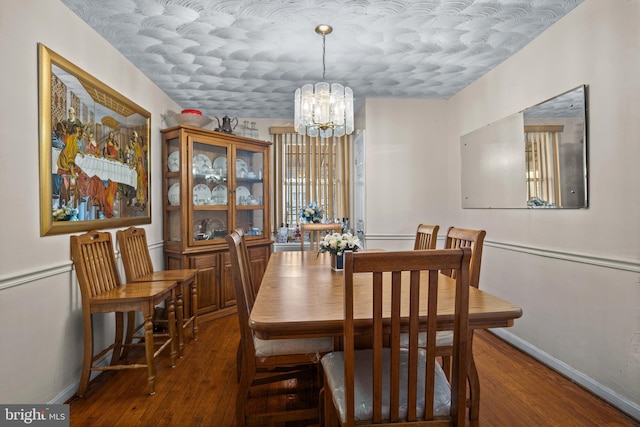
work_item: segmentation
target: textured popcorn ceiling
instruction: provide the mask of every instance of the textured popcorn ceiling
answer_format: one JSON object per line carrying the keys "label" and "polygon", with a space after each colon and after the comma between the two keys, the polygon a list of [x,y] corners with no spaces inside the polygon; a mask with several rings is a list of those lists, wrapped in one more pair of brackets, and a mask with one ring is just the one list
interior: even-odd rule
{"label": "textured popcorn ceiling", "polygon": [[353,89],[357,105],[367,97],[418,98],[448,98],[508,58],[582,2],[583,0],[306,0],[61,0],[114,46],[183,108],[201,110],[207,116],[232,116],[262,118],[293,118],[293,95],[296,87],[322,80],[322,37],[314,32],[315,25],[322,23],[332,24],[334,31],[326,37],[326,81],[341,83]]}

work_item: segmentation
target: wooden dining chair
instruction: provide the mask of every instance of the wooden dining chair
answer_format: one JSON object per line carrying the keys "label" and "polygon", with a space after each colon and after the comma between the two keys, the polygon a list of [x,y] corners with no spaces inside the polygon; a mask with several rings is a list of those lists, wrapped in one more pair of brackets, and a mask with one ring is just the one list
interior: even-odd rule
{"label": "wooden dining chair", "polygon": [[[191,326],[193,339],[197,341],[197,334],[198,330],[197,319],[198,304],[197,303],[198,269],[179,269],[155,271],[153,265],[149,251],[146,235],[144,228],[130,227],[124,230],[117,231],[117,238],[127,282],[152,281],[158,281],[169,280],[178,282],[178,287],[176,291],[177,301],[176,311],[178,322],[182,327],[178,328],[178,346],[179,356],[182,357],[184,345],[184,330]],[[135,330],[134,319],[130,316],[128,324],[126,342],[131,342]],[[183,303],[185,294],[190,296],[185,311]]]}
{"label": "wooden dining chair", "polygon": [[[479,288],[479,281],[482,257],[483,244],[486,234],[485,230],[466,229],[453,227],[449,227],[446,238],[445,244],[445,248],[454,248],[467,247],[471,248],[472,252],[470,267],[470,285],[476,288]],[[443,273],[455,278],[456,271],[443,270]]]}
{"label": "wooden dining chair", "polygon": [[[323,402],[324,410],[323,420],[326,426],[376,425],[381,424],[456,426],[465,427],[466,362],[469,349],[466,342],[468,334],[469,272],[470,249],[464,248],[451,250],[414,251],[346,254],[344,277],[344,350],[329,353],[322,358],[321,363],[324,374]],[[457,273],[455,289],[455,311],[449,316],[454,326],[453,368],[451,386],[436,359],[435,337],[437,326],[439,269],[454,269]],[[354,313],[354,299],[360,299],[362,295],[372,295],[371,321],[363,321],[363,313]],[[365,325],[370,325],[372,337],[370,349],[355,349],[356,330],[361,331]],[[426,350],[418,346],[418,334],[425,331],[428,337]],[[409,334],[409,346],[405,348],[400,345],[400,331]],[[385,343],[384,335],[390,330],[390,343]],[[362,282],[364,274],[368,275],[366,285]],[[358,274],[358,289],[353,283]],[[363,291],[361,286],[371,287]]]}
{"label": "wooden dining chair", "polygon": [[[478,288],[482,257],[483,245],[486,234],[485,230],[466,229],[453,227],[448,228],[445,244],[445,248],[458,248],[467,247],[471,249],[471,258],[469,270],[469,285]],[[468,377],[470,393],[469,417],[474,420],[479,418],[479,400],[480,386],[479,379],[473,356],[471,353],[469,359]],[[442,359],[443,368],[447,374],[451,371],[451,358],[453,347],[453,338],[450,331],[442,331],[437,334],[437,351]],[[441,272],[455,279],[457,272],[454,270],[443,269]],[[473,340],[473,334],[471,330],[469,342]]]}
{"label": "wooden dining chair", "polygon": [[254,301],[253,285],[248,252],[242,231],[238,229],[225,236],[229,246],[240,331],[240,343],[242,350],[238,361],[242,363],[241,373],[236,400],[236,421],[238,426],[255,423],[269,424],[294,420],[319,419],[319,409],[313,408],[274,412],[248,413],[246,409],[251,387],[263,384],[281,381],[307,373],[317,373],[317,365],[321,356],[333,349],[333,338],[286,339],[264,340],[255,337],[249,325],[249,319]]}
{"label": "wooden dining chair", "polygon": [[416,234],[414,245],[414,250],[418,250],[435,249],[436,247],[438,233],[439,229],[438,225],[423,224],[419,224],[417,229]]}
{"label": "wooden dining chair", "polygon": [[301,251],[305,251],[307,247],[305,244],[305,236],[308,232],[309,240],[308,250],[313,251],[319,251],[319,245],[321,238],[322,240],[327,233],[342,233],[342,226],[338,223],[310,223],[310,224],[301,224]]}
{"label": "wooden dining chair", "polygon": [[[117,271],[114,251],[111,234],[107,232],[91,231],[79,236],[71,236],[71,256],[81,292],[84,340],[83,365],[77,395],[84,396],[88,387],[91,370],[116,370],[140,368],[146,368],[149,394],[155,394],[155,359],[165,347],[170,346],[171,367],[175,366],[175,360],[177,355],[175,319],[175,297],[177,281],[150,281],[122,284]],[[144,319],[144,341],[146,363],[122,364],[121,357],[123,330],[123,313],[141,311]],[[108,313],[114,311],[116,324],[114,342],[106,348],[94,356],[93,347],[92,315],[96,313]],[[167,305],[169,324],[169,333],[167,338],[161,342],[156,342],[153,331],[153,322],[154,307],[164,301]],[[112,350],[110,366],[97,366],[96,362],[106,355]]]}

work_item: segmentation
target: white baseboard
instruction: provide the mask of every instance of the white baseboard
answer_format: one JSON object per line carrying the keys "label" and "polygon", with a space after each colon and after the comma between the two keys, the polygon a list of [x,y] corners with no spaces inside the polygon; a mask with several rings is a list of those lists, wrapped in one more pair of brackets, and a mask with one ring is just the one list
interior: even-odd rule
{"label": "white baseboard", "polygon": [[[64,389],[50,401],[49,400],[48,404],[63,404],[74,396],[78,388],[78,383],[73,383]],[[98,361],[96,366],[108,366],[110,362],[112,351],[109,351]],[[105,371],[91,371],[90,381],[97,377],[99,375]]]}
{"label": "white baseboard", "polygon": [[523,340],[504,329],[491,329],[491,332],[505,341],[537,360],[583,387],[610,404],[634,419],[640,422],[640,405],[627,399],[614,391],[598,383],[592,379],[527,342]]}

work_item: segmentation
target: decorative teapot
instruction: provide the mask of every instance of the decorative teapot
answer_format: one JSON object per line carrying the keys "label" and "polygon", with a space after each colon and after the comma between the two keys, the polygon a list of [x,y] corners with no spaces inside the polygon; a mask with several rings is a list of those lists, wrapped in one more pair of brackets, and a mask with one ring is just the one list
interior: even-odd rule
{"label": "decorative teapot", "polygon": [[215,117],[218,123],[218,128],[215,130],[222,132],[230,134],[232,134],[234,130],[238,123],[238,121],[237,117],[232,119],[225,115],[222,119],[222,124],[220,123],[220,119],[217,117]]}

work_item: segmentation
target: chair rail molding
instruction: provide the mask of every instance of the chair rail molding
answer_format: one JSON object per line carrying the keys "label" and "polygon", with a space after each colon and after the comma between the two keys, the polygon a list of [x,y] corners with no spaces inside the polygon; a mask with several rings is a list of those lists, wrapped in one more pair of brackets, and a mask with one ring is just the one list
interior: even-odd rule
{"label": "chair rail molding", "polygon": [[511,251],[524,253],[539,256],[558,259],[566,261],[586,264],[630,272],[640,273],[640,261],[636,260],[618,258],[618,259],[567,251],[560,251],[552,249],[487,240],[485,240],[485,246]]}
{"label": "chair rail molding", "polygon": [[[597,266],[619,270],[640,273],[640,261],[631,259],[605,257],[570,251],[561,251],[549,248],[539,247],[528,245],[524,245],[488,239],[485,238],[484,243],[485,247],[490,247],[509,251],[526,253],[532,255],[545,257]],[[366,234],[365,240],[391,241],[415,241],[415,234]],[[438,236],[438,242],[444,241],[446,236]]]}
{"label": "chair rail molding", "polygon": [[[0,277],[0,291],[13,287],[30,283],[58,275],[71,273],[73,270],[73,265],[70,259],[68,260],[46,266],[40,266],[27,270],[11,273]],[[149,250],[152,251],[158,250],[162,251],[164,247],[164,241],[160,241],[149,245]],[[120,260],[120,252],[116,249],[116,259]]]}

